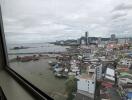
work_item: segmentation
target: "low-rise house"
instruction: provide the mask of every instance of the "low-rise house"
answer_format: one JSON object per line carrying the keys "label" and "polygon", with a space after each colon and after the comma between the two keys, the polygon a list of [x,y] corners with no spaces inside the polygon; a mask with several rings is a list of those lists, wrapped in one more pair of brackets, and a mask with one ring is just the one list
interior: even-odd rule
{"label": "low-rise house", "polygon": [[111,68],[107,68],[106,71],[104,79],[113,83],[115,82],[115,70]]}
{"label": "low-rise house", "polygon": [[101,100],[111,100],[108,94],[101,94],[100,96]]}
{"label": "low-rise house", "polygon": [[129,68],[125,66],[118,66],[116,69],[116,71],[120,73],[123,72],[128,72],[129,70]]}
{"label": "low-rise house", "polygon": [[87,68],[87,72],[90,73],[95,73],[96,71],[96,65],[93,64],[93,65],[88,66]]}
{"label": "low-rise house", "polygon": [[100,100],[112,100],[110,98],[110,94],[106,87],[102,85],[101,84],[100,91]]}
{"label": "low-rise house", "polygon": [[106,58],[105,56],[100,56],[102,57],[98,57],[98,59],[103,60],[107,59]]}
{"label": "low-rise house", "polygon": [[130,74],[126,72],[124,72],[120,73],[120,75],[118,77],[118,85],[125,84],[132,84],[132,74]]}
{"label": "low-rise house", "polygon": [[69,75],[79,75],[80,74],[80,70],[78,66],[77,65],[78,62],[76,60],[72,60],[74,61],[71,61],[71,67],[70,68],[71,72],[69,72]]}
{"label": "low-rise house", "polygon": [[97,80],[101,80],[102,76],[102,64],[101,64],[95,63],[97,64],[93,64],[87,67],[89,68],[87,69],[89,73],[90,72],[95,73],[96,74],[96,78]]}
{"label": "low-rise house", "polygon": [[121,59],[119,63],[121,65],[125,66],[129,68],[131,66],[132,62],[132,60],[130,59]]}
{"label": "low-rise house", "polygon": [[132,100],[132,84],[127,84],[129,85],[120,85],[119,87],[119,91],[120,95],[123,99],[124,100]]}
{"label": "low-rise house", "polygon": [[105,44],[98,44],[99,49],[100,48],[104,48],[105,46]]}
{"label": "low-rise house", "polygon": [[80,71],[79,67],[72,67],[71,70],[73,72],[80,72]]}
{"label": "low-rise house", "polygon": [[91,59],[88,57],[83,57],[82,61],[84,61],[82,62],[86,64],[90,62],[89,60]]}
{"label": "low-rise house", "polygon": [[100,61],[98,60],[100,59],[92,59],[88,60],[92,63],[96,62],[95,63]]}

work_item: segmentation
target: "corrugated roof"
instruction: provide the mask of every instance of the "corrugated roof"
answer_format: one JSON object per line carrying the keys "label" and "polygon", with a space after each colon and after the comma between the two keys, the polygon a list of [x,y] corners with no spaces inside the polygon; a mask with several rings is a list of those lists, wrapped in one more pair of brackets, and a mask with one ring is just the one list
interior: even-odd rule
{"label": "corrugated roof", "polygon": [[127,95],[127,96],[129,99],[132,98],[132,92],[128,92]]}
{"label": "corrugated roof", "polygon": [[132,76],[132,74],[130,74],[126,72],[122,72],[121,74],[120,72],[120,76]]}

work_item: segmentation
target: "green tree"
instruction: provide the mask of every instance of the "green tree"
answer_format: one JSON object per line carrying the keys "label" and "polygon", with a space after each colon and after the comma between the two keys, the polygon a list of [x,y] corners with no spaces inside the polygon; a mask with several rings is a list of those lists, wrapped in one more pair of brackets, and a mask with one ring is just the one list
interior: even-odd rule
{"label": "green tree", "polygon": [[119,58],[115,61],[118,62],[123,58],[124,58],[124,55],[123,54],[119,54],[118,57]]}
{"label": "green tree", "polygon": [[69,77],[66,82],[65,85],[66,83],[66,91],[68,95],[68,96],[67,100],[73,100],[74,96],[73,93],[77,91],[77,79],[73,76],[71,77]]}

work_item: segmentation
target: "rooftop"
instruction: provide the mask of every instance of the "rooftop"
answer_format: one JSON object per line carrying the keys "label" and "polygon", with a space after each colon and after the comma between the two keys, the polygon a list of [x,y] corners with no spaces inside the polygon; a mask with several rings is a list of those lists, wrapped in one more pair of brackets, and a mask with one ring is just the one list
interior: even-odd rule
{"label": "rooftop", "polygon": [[94,77],[94,73],[90,73],[88,74],[82,74],[80,77],[80,78],[90,80],[88,79],[93,79]]}
{"label": "rooftop", "polygon": [[127,95],[128,98],[132,98],[132,92],[128,92]]}
{"label": "rooftop", "polygon": [[132,74],[126,72],[122,72],[121,74],[120,72],[120,76],[131,76],[132,78]]}
{"label": "rooftop", "polygon": [[115,72],[114,69],[108,68],[107,67],[106,74],[111,76],[115,76]]}

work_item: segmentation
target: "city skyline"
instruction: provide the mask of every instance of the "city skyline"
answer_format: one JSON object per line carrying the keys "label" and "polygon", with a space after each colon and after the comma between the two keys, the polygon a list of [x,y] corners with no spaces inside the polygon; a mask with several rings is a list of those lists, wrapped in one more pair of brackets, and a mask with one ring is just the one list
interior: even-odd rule
{"label": "city skyline", "polygon": [[[2,11],[3,15],[4,28],[7,41],[10,43],[16,43],[30,42],[32,43],[37,42],[41,42],[57,40],[70,39],[76,39],[79,37],[83,36],[83,35],[85,31],[89,31],[89,36],[104,37],[110,37],[111,34],[115,34],[118,37],[125,37],[132,36],[132,28],[131,24],[132,20],[132,2],[129,0],[116,0],[118,1],[112,0],[100,0],[67,0],[47,0],[49,1],[43,0],[27,0],[29,1],[21,0],[10,0],[12,1],[5,0],[1,0]],[[11,13],[8,12],[10,11]]]}

